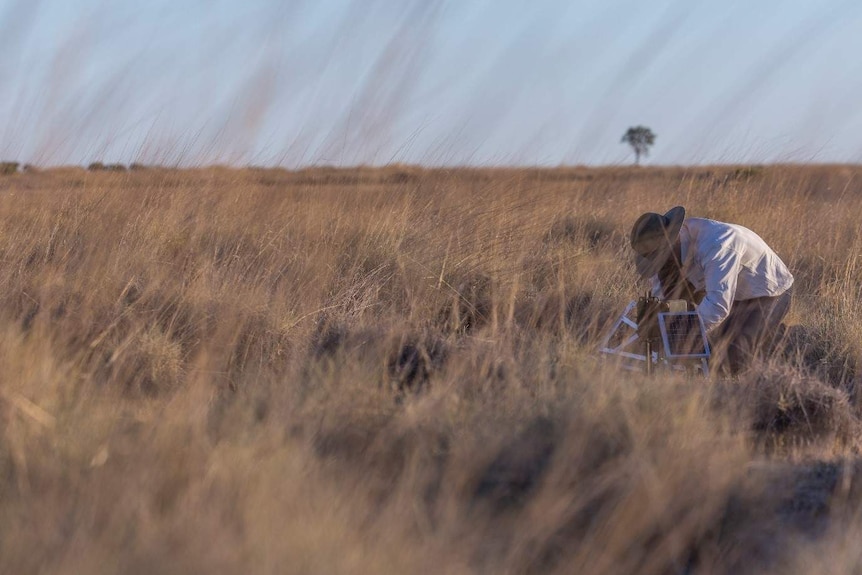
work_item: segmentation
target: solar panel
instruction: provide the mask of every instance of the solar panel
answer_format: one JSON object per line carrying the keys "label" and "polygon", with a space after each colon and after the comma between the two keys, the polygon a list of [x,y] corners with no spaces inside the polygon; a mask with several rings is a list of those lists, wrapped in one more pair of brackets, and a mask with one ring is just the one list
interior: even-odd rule
{"label": "solar panel", "polygon": [[669,359],[701,359],[710,357],[710,351],[705,328],[700,315],[696,312],[667,312],[658,314],[659,324],[665,355]]}

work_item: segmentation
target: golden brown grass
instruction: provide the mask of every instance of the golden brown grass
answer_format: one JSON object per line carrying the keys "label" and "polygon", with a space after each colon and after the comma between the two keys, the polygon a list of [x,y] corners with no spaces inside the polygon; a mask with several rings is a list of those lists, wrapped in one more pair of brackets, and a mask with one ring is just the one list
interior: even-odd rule
{"label": "golden brown grass", "polygon": [[[841,166],[671,169],[435,170],[396,166],[384,169],[228,170],[89,172],[73,168],[3,176],[0,190],[0,573],[709,573],[851,571],[860,565],[854,537],[862,528],[856,457],[860,446],[860,400],[856,380],[862,359],[861,168]],[[626,239],[631,222],[643,211],[665,210],[678,203],[695,215],[742,223],[766,238],[793,270],[798,281],[787,340],[775,357],[737,381],[693,381],[663,374],[650,380],[596,360],[595,346],[609,322],[638,291]]]}

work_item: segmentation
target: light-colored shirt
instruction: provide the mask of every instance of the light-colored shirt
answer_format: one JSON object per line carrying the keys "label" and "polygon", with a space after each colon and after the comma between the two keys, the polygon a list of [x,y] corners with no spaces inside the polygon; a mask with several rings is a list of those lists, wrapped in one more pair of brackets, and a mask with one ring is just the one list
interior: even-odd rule
{"label": "light-colored shirt", "polygon": [[[733,302],[780,295],[793,285],[793,276],[777,254],[754,232],[742,226],[700,218],[686,218],[680,231],[680,241],[683,275],[698,291],[703,290],[706,296],[697,307],[708,331],[720,324],[729,315]],[[653,292],[657,297],[662,297],[659,279],[655,275],[652,279]]]}

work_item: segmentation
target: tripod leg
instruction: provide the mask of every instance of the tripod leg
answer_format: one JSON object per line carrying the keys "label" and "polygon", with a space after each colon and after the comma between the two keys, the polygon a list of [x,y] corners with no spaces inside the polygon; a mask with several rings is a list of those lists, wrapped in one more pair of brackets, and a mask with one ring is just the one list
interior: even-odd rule
{"label": "tripod leg", "polygon": [[645,360],[646,358],[645,366],[647,376],[652,375],[653,370],[652,361],[652,347],[651,343],[648,339],[645,343]]}

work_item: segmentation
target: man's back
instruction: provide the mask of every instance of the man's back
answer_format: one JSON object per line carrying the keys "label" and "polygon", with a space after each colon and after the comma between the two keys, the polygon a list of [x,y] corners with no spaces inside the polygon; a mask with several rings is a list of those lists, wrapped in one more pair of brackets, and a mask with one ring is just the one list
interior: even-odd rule
{"label": "man's back", "polygon": [[710,291],[732,291],[732,302],[779,295],[793,285],[793,276],[780,258],[759,235],[744,226],[700,218],[686,218],[680,232],[681,249],[685,275],[697,290],[703,290],[709,295]]}

